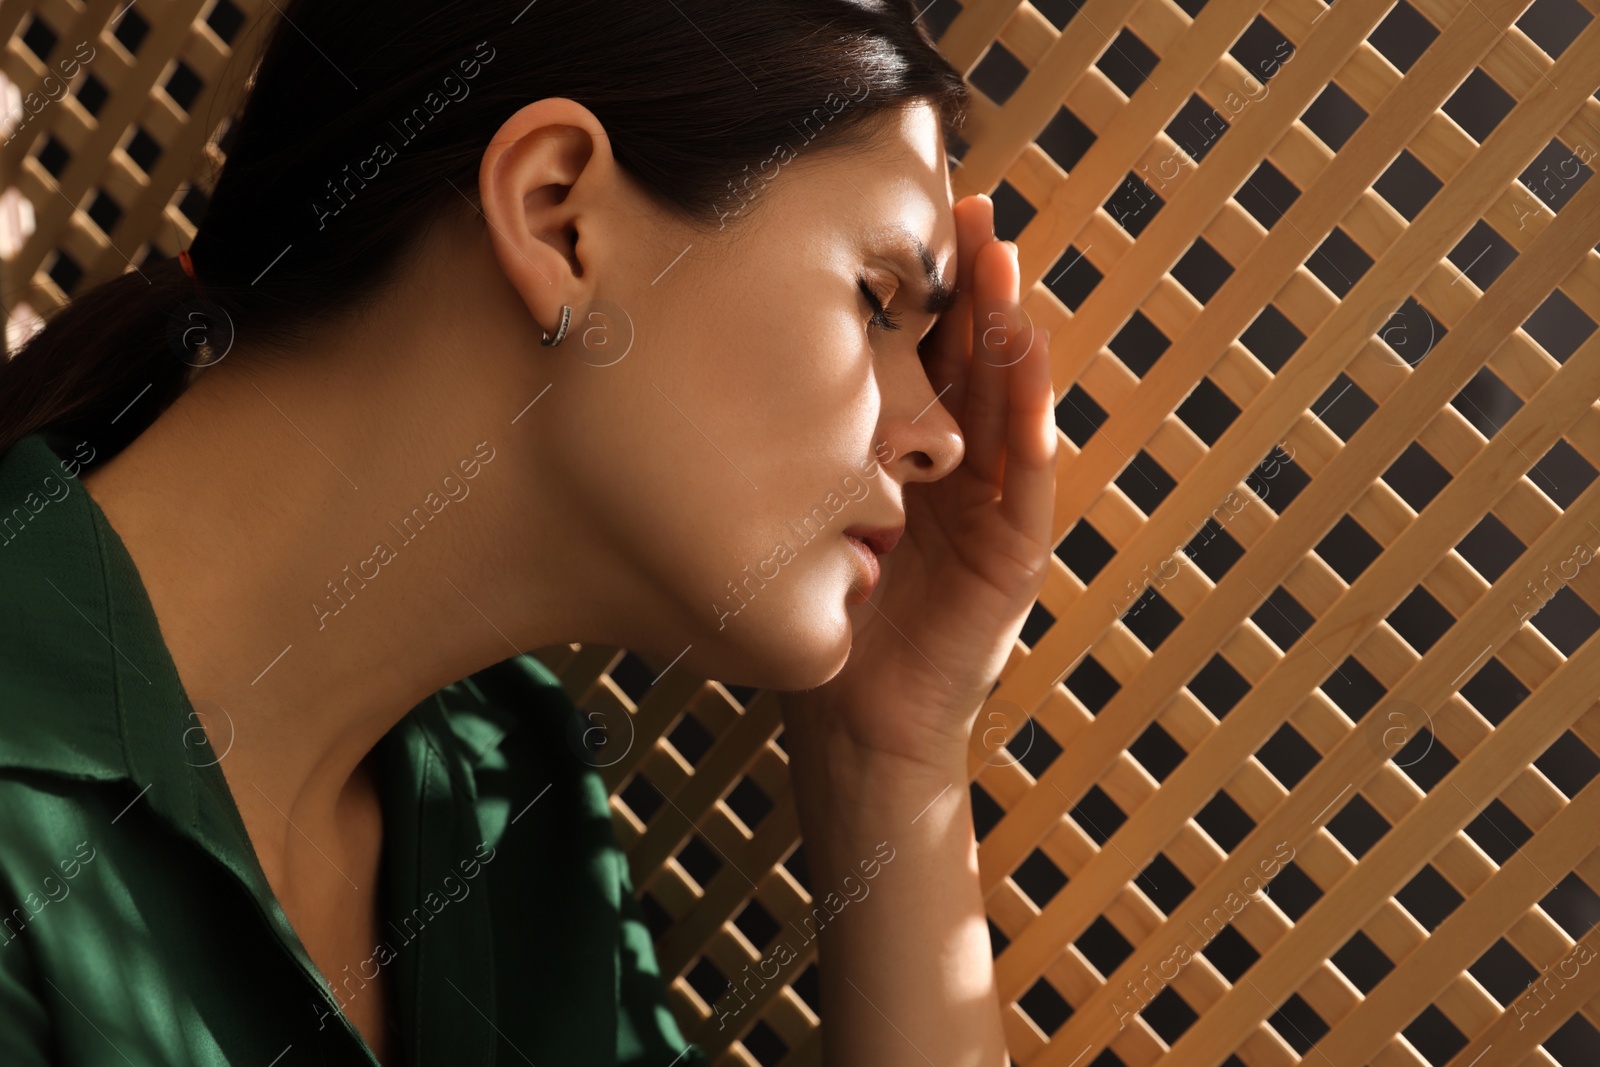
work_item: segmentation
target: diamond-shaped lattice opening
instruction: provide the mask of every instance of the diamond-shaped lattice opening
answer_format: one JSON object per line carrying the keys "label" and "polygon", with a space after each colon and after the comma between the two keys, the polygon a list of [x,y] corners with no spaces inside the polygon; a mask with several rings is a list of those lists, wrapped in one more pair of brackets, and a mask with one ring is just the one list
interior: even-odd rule
{"label": "diamond-shaped lattice opening", "polygon": [[1564,1065],[1592,1064],[1600,1061],[1600,1032],[1580,1014],[1573,1014],[1548,1038],[1542,1043],[1542,1047]]}
{"label": "diamond-shaped lattice opening", "polygon": [[684,976],[690,986],[700,998],[709,1005],[715,1004],[732,989],[727,979],[708,957],[702,956],[697,962]]}
{"label": "diamond-shaped lattice opening", "polygon": [[1563,439],[1558,439],[1536,464],[1528,476],[1559,508],[1568,509],[1597,477],[1596,468]]}
{"label": "diamond-shaped lattice opening", "polygon": [[769,796],[747,775],[730,791],[725,799],[726,804],[746,827],[753,831],[773,809],[774,805]]}
{"label": "diamond-shaped lattice opening", "polygon": [[59,178],[71,159],[71,154],[64,144],[52,135],[46,137],[36,153],[36,157],[42,167],[54,177]]}
{"label": "diamond-shaped lattice opening", "polygon": [[[1270,81],[1286,63],[1293,60],[1295,49],[1293,43],[1271,22],[1258,15],[1228,50],[1245,70],[1246,74],[1262,83]],[[1250,91],[1256,96],[1265,95],[1257,88]],[[1251,89],[1247,81],[1246,88]]]}
{"label": "diamond-shaped lattice opening", "polygon": [[1091,785],[1070,811],[1070,816],[1097,846],[1103,847],[1126,820],[1126,816],[1098,785]]}
{"label": "diamond-shaped lattice opening", "polygon": [[1193,884],[1164,853],[1158,853],[1145,867],[1135,880],[1136,884],[1162,913],[1170,915],[1193,891]]}
{"label": "diamond-shaped lattice opening", "polygon": [[1221,521],[1227,517],[1226,510],[1214,509],[1194,538],[1185,547],[1185,554],[1214,584],[1220,580],[1244,554],[1244,549],[1225,529]]}
{"label": "diamond-shaped lattice opening", "polygon": [[1047,288],[1071,310],[1077,311],[1099,283],[1103,276],[1086,257],[1085,252],[1070,244],[1061,256],[1045,275]]}
{"label": "diamond-shaped lattice opening", "polygon": [[1452,406],[1486,438],[1493,438],[1522,406],[1522,402],[1487,366],[1479,369],[1451,401]]}
{"label": "diamond-shaped lattice opening", "polygon": [[1494,582],[1518,559],[1524,550],[1524,546],[1496,516],[1489,512],[1455,546],[1456,551],[1487,581]]}
{"label": "diamond-shaped lattice opening", "polygon": [[1319,422],[1339,436],[1339,440],[1349,441],[1378,410],[1378,405],[1341,370],[1310,409]]}
{"label": "diamond-shaped lattice opening", "polygon": [[789,1050],[788,1046],[764,1020],[758,1020],[740,1040],[747,1052],[752,1056],[764,1067],[773,1067],[782,1062]]}
{"label": "diamond-shaped lattice opening", "polygon": [[86,75],[81,83],[77,86],[76,95],[80,103],[90,115],[97,116],[109,97],[109,91],[101,80],[91,73]]}
{"label": "diamond-shaped lattice opening", "polygon": [[1339,519],[1316,547],[1316,554],[1348,584],[1353,584],[1381,554],[1382,546],[1348,513]]}
{"label": "diamond-shaped lattice opening", "polygon": [[1255,754],[1258,761],[1282,784],[1286,791],[1291,790],[1317,765],[1320,755],[1290,723],[1283,723]]}
{"label": "diamond-shaped lattice opening", "polygon": [[1328,149],[1338,152],[1365,120],[1368,114],[1336,83],[1329,82],[1301,116],[1302,123],[1327,145]]}
{"label": "diamond-shaped lattice opening", "polygon": [[1221,918],[1213,916],[1212,920],[1194,928],[1194,933],[1182,942],[1193,951],[1202,951],[1205,957],[1229,983],[1237,983],[1260,957],[1259,953],[1233,925],[1223,922]]}
{"label": "diamond-shaped lattice opening", "polygon": [[612,681],[636,704],[643,700],[655,676],[654,672],[633,652],[627,651],[608,673]]}
{"label": "diamond-shaped lattice opening", "polygon": [[1532,837],[1532,831],[1500,799],[1496,798],[1482,805],[1478,814],[1464,829],[1467,834],[1490,858],[1498,866],[1507,863]]}
{"label": "diamond-shaped lattice opening", "polygon": [[1031,609],[1019,636],[1023,643],[1031,648],[1046,634],[1055,621],[1055,616],[1050,613],[1041,603],[1035,602]]}
{"label": "diamond-shaped lattice opening", "polygon": [[692,834],[676,854],[677,860],[691,878],[702,888],[707,885],[722,867],[723,862],[714,849],[698,834]]}
{"label": "diamond-shaped lattice opening", "polygon": [[1187,687],[1191,694],[1201,701],[1214,717],[1221,719],[1250,691],[1249,682],[1220,655],[1213,655],[1207,663],[1190,681]]}
{"label": "diamond-shaped lattice opening", "polygon": [[21,34],[21,40],[35,55],[42,63],[48,63],[52,52],[60,38],[40,16],[35,13],[30,19],[28,27]]}
{"label": "diamond-shaped lattice opening", "polygon": [[237,33],[243,26],[246,20],[244,12],[229,0],[218,0],[206,17],[207,23],[223,42],[231,45]]}
{"label": "diamond-shaped lattice opening", "polygon": [[990,47],[981,61],[974,67],[969,76],[970,83],[993,100],[996,104],[1003,105],[1028,76],[1028,70],[1001,42],[996,41]]}
{"label": "diamond-shaped lattice opening", "polygon": [[1538,974],[1537,970],[1503,938],[1498,939],[1468,968],[1468,972],[1482,984],[1487,992],[1503,1005],[1509,1004],[1524,994],[1528,986]]}
{"label": "diamond-shaped lattice opening", "polygon": [[1120,686],[1092,655],[1084,657],[1081,663],[1064,678],[1065,686],[1091,714],[1095,714],[1114,697]]}
{"label": "diamond-shaped lattice opening", "polygon": [[1409,70],[1438,36],[1438,30],[1429,20],[1404,0],[1400,1],[1369,35],[1368,42],[1403,74]]}
{"label": "diamond-shaped lattice opening", "polygon": [[1261,502],[1277,513],[1282,513],[1310,483],[1310,479],[1303,469],[1294,462],[1292,446],[1280,445],[1275,446],[1257,465],[1245,479],[1247,486]]}
{"label": "diamond-shaped lattice opening", "polygon": [[1469,681],[1460,686],[1460,692],[1487,721],[1497,727],[1529,694],[1528,689],[1496,658],[1491,657],[1475,667],[1475,672]]}
{"label": "diamond-shaped lattice opening", "polygon": [[1290,995],[1268,1021],[1272,1028],[1299,1054],[1304,1056],[1317,1041],[1328,1031],[1329,1027],[1298,993]]}
{"label": "diamond-shaped lattice opening", "polygon": [[1140,377],[1146,376],[1170,345],[1168,338],[1141,312],[1135,311],[1111,341],[1109,347],[1131,372]]}
{"label": "diamond-shaped lattice opening", "polygon": [[[1019,764],[1037,781],[1061,753],[1062,748],[1046,729],[1040,726],[1035,718],[1028,717],[1008,730],[1004,725],[1001,730],[1007,730],[1004,742],[1005,757],[996,756],[996,762],[1008,758]],[[1003,712],[996,724],[1007,717]]]}
{"label": "diamond-shaped lattice opening", "polygon": [[715,742],[715,736],[702,725],[693,714],[685,713],[674,728],[665,737],[685,760],[692,765],[697,764],[708,753]]}
{"label": "diamond-shaped lattice opening", "polygon": [[1074,943],[1077,948],[1102,976],[1111,974],[1132,952],[1132,947],[1129,943],[1104,916],[1099,916],[1090,924]]}
{"label": "diamond-shaped lattice opening", "polygon": [[1238,416],[1240,410],[1209,377],[1201,378],[1187,398],[1176,408],[1176,414],[1195,435],[1209,447],[1217,441]]}
{"label": "diamond-shaped lattice opening", "polygon": [[1552,212],[1560,212],[1583,185],[1593,177],[1594,148],[1582,143],[1575,149],[1570,149],[1559,140],[1552,139],[1524,170],[1518,180],[1531,195]]}
{"label": "diamond-shaped lattice opening", "polygon": [[1094,132],[1066,107],[1059,107],[1056,114],[1035,139],[1035,143],[1062,169],[1070,172],[1096,140]]}
{"label": "diamond-shaped lattice opening", "polygon": [[150,25],[131,4],[121,9],[123,13],[113,29],[113,36],[131,53],[136,53],[149,33]]}
{"label": "diamond-shaped lattice opening", "polygon": [[1292,324],[1275,306],[1268,304],[1262,308],[1250,325],[1241,334],[1239,340],[1254,357],[1274,373],[1281,370],[1305,340],[1305,335]]}
{"label": "diamond-shaped lattice opening", "polygon": [[109,235],[115,228],[123,213],[121,206],[108,194],[102,189],[97,189],[86,210],[86,214],[103,232]]}
{"label": "diamond-shaped lattice opening", "polygon": [[[1116,484],[1136,507],[1147,514],[1153,513],[1170,494],[1176,486],[1176,482],[1154,458],[1141,449],[1132,458],[1115,480]],[[1169,580],[1174,575],[1163,575]]]}
{"label": "diamond-shaped lattice opening", "polygon": [[1458,272],[1452,282],[1452,287],[1460,284],[1463,275],[1481,290],[1487,290],[1514,261],[1517,255],[1516,249],[1486,222],[1478,220],[1447,256]]}
{"label": "diamond-shaped lattice opening", "polygon": [[1341,228],[1335,227],[1306,261],[1306,267],[1338,297],[1345,297],[1373,263],[1372,259]]}
{"label": "diamond-shaped lattice opening", "polygon": [[1551,356],[1564,363],[1596,331],[1596,323],[1560,290],[1554,290],[1523,323],[1522,328],[1536,340]]}
{"label": "diamond-shaped lattice opening", "polygon": [[1431,1064],[1444,1064],[1450,1062],[1467,1043],[1467,1038],[1435,1005],[1429,1005],[1409,1024],[1401,1032]]}
{"label": "diamond-shaped lattice opening", "polygon": [[653,783],[642,775],[637,773],[629,777],[629,782],[618,791],[618,795],[641,822],[647,825],[665,804],[665,798]]}
{"label": "diamond-shaped lattice opening", "polygon": [[1310,877],[1305,874],[1298,862],[1290,860],[1274,875],[1270,891],[1271,900],[1293,922],[1297,922],[1322,896],[1322,891]]}
{"label": "diamond-shaped lattice opening", "polygon": [[1095,65],[1126,96],[1131,97],[1148,78],[1159,62],[1159,57],[1153,52],[1135,35],[1127,29],[1122,29]]}
{"label": "diamond-shaped lattice opening", "polygon": [[1251,615],[1251,619],[1278,648],[1286,652],[1297,643],[1315,620],[1284,588],[1278,587],[1269,594],[1264,601]]}
{"label": "diamond-shaped lattice opening", "polygon": [[1042,978],[1017,1000],[1018,1005],[1045,1034],[1051,1035],[1063,1025],[1072,1014],[1072,1009],[1048,981]]}
{"label": "diamond-shaped lattice opening", "polygon": [[1529,622],[1565,656],[1570,657],[1600,628],[1600,616],[1569,588],[1563,588],[1541,606]]}
{"label": "diamond-shaped lattice opening", "polygon": [[1390,825],[1361,794],[1355,793],[1345,800],[1335,815],[1326,821],[1325,828],[1358,860],[1390,829]]}
{"label": "diamond-shaped lattice opening", "polygon": [[185,111],[189,111],[205,85],[194,70],[181,60],[176,60],[171,73],[164,85],[167,94]]}
{"label": "diamond-shaped lattice opening", "polygon": [[70,296],[84,276],[84,270],[69,253],[59,250],[55,254],[54,261],[48,271],[48,275],[64,294]]}
{"label": "diamond-shaped lattice opening", "polygon": [[1232,265],[1208,242],[1202,237],[1197,237],[1183,257],[1171,269],[1170,274],[1201,303],[1209,301],[1233,273]]}
{"label": "diamond-shaped lattice opening", "polygon": [[1168,985],[1142,1011],[1142,1016],[1159,1037],[1169,1045],[1174,1043],[1197,1021],[1198,1016],[1193,1010],[1172,987]]}
{"label": "diamond-shaped lattice opening", "polygon": [[1165,204],[1164,199],[1140,177],[1130,172],[1102,206],[1112,220],[1134,237],[1139,235]]}
{"label": "diamond-shaped lattice opening", "polygon": [[1180,744],[1158,723],[1152,722],[1127,750],[1158,781],[1163,781],[1183,760],[1187,754]]}
{"label": "diamond-shaped lattice opening", "polygon": [[1551,59],[1558,58],[1592,19],[1592,15],[1574,0],[1537,0],[1518,18],[1516,25]]}
{"label": "diamond-shaped lattice opening", "polygon": [[782,927],[758,900],[750,899],[732,920],[736,926],[758,951],[763,951]]}
{"label": "diamond-shaped lattice opening", "polygon": [[1376,324],[1372,335],[1381,343],[1378,358],[1390,366],[1415,368],[1444,340],[1448,332],[1414,297],[1408,296],[1386,319]]}
{"label": "diamond-shaped lattice opening", "polygon": [[1070,570],[1085,584],[1091,582],[1115,555],[1115,550],[1094,528],[1087,520],[1079,520],[1056,547],[1055,553]]}
{"label": "diamond-shaped lattice opening", "polygon": [[1034,849],[1011,875],[1012,881],[1042,910],[1067,882],[1067,875],[1039,849]]}
{"label": "diamond-shaped lattice opening", "polygon": [[994,205],[995,231],[997,239],[1014,241],[1031,221],[1037,212],[1027,200],[1008,181],[1002,180],[991,195]]}
{"label": "diamond-shaped lattice opening", "polygon": [[1165,128],[1165,133],[1176,147],[1162,155],[1153,166],[1141,169],[1141,175],[1153,186],[1172,181],[1178,177],[1183,167],[1192,166],[1203,160],[1210,150],[1231,127],[1231,111],[1225,104],[1215,106],[1197,95],[1192,94]]}
{"label": "diamond-shaped lattice opening", "polygon": [[137,166],[148,174],[153,170],[162,152],[160,145],[140,126],[135,126],[132,130],[124,150]]}
{"label": "diamond-shaped lattice opening", "polygon": [[1420,654],[1425,654],[1455,623],[1454,617],[1426,590],[1418,585],[1395,607],[1387,618],[1388,624]]}
{"label": "diamond-shaped lattice opening", "polygon": [[1515,99],[1481,69],[1474,69],[1442,106],[1441,110],[1477,142],[1483,143],[1515,105]]}
{"label": "diamond-shaped lattice opening", "polygon": [[1408,150],[1402,149],[1400,153],[1373,185],[1373,189],[1409,222],[1414,220],[1442,187],[1442,182]]}
{"label": "diamond-shaped lattice opening", "polygon": [[1600,773],[1600,757],[1573,732],[1565,731],[1551,743],[1533,763],[1566,797],[1574,797]]}
{"label": "diamond-shaped lattice opening", "polygon": [[203,219],[209,200],[204,191],[197,186],[192,186],[186,190],[178,202],[178,208],[193,224],[198,225]]}
{"label": "diamond-shaped lattice opening", "polygon": [[[1154,651],[1175,631],[1182,621],[1182,617],[1153,587],[1147,589],[1124,616],[1123,621],[1146,648]],[[1183,559],[1182,552],[1173,558]]]}
{"label": "diamond-shaped lattice opening", "polygon": [[1395,900],[1429,931],[1434,931],[1461,903],[1463,898],[1431,864],[1425,864],[1411,879],[1395,893]]}
{"label": "diamond-shaped lattice opening", "polygon": [[1365,933],[1357,929],[1330,958],[1333,963],[1364,995],[1369,994],[1393,969],[1394,965]]}

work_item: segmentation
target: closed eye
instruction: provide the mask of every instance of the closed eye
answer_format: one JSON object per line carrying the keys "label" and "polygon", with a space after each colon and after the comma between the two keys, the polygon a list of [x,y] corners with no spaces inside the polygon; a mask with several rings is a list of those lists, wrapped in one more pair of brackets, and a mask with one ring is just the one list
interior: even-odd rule
{"label": "closed eye", "polygon": [[872,289],[864,276],[858,276],[858,282],[861,292],[868,301],[873,310],[870,322],[882,329],[891,330],[900,329],[900,324],[897,320],[897,315],[888,311],[882,301]]}

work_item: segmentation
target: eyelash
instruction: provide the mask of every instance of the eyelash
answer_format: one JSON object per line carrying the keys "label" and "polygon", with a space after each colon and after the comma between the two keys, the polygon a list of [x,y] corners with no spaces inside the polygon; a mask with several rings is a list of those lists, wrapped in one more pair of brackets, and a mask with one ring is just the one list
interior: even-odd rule
{"label": "eyelash", "polygon": [[859,288],[875,311],[869,321],[880,328],[890,330],[900,329],[900,325],[895,314],[888,311],[882,301],[872,289],[865,276],[861,274],[858,278]]}

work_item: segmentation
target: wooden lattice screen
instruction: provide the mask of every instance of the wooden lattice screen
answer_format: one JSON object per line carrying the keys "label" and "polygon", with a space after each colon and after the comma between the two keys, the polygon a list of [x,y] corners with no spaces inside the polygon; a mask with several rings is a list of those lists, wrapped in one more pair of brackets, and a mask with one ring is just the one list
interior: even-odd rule
{"label": "wooden lattice screen", "polygon": [[[1600,0],[1213,0],[931,1],[923,16],[976,95],[955,186],[995,196],[1001,236],[1019,240],[1028,314],[1051,331],[1061,439],[1055,570],[973,738],[972,791],[1010,1049],[1019,1065],[1470,1065],[1600,1063],[1600,707],[1600,567],[1600,410],[1600,182],[1589,181],[1600,144]],[[603,775],[683,1029],[725,1064],[818,1063],[815,945],[790,938],[789,921],[810,910],[774,697],[650,669],[622,649],[541,649],[579,704],[618,732]],[[42,108],[0,151],[6,179],[32,208],[33,232],[6,253],[5,307],[50,312],[77,288],[188,245],[190,217],[244,73],[227,58],[270,6],[250,0],[143,0],[109,29],[125,0],[3,0],[4,74],[25,96],[82,41],[96,49],[69,95]],[[715,1005],[786,937],[794,957],[720,1028]]]}

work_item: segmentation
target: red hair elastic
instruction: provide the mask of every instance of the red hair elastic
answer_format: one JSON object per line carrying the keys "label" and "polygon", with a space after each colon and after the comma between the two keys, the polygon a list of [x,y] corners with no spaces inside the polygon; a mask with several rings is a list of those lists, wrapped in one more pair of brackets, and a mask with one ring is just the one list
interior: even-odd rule
{"label": "red hair elastic", "polygon": [[197,280],[195,270],[188,249],[181,250],[178,257],[185,273],[193,280]]}

